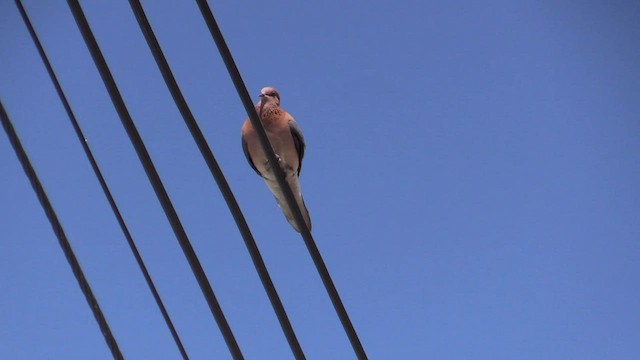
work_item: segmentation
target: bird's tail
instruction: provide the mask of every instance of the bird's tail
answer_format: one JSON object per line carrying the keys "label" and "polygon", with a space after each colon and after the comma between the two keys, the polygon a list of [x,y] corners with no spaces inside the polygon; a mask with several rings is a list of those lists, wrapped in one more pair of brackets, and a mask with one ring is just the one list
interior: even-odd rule
{"label": "bird's tail", "polygon": [[[293,212],[288,206],[282,190],[276,180],[265,179],[265,181],[275,197],[279,206],[283,212],[288,221],[297,232],[301,232],[301,230],[294,219]],[[290,175],[287,179],[293,193],[296,201],[302,213],[305,223],[310,231],[312,227],[311,220],[302,195],[298,178],[296,175]]]}

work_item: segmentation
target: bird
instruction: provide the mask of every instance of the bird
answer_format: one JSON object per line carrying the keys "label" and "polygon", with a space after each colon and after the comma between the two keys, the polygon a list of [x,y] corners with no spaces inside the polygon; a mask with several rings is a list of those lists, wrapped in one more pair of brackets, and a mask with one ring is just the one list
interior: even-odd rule
{"label": "bird", "polygon": [[[299,178],[302,166],[302,162],[305,152],[305,140],[301,130],[294,118],[280,106],[280,94],[274,87],[263,87],[259,95],[260,99],[255,107],[280,166],[293,193],[308,229],[311,230],[312,225],[310,217],[302,195]],[[283,192],[278,183],[272,168],[261,145],[257,134],[250,120],[246,118],[241,130],[242,147],[245,156],[251,167],[265,182],[275,198],[287,220],[298,233],[302,232],[293,216],[293,212],[287,204]]]}

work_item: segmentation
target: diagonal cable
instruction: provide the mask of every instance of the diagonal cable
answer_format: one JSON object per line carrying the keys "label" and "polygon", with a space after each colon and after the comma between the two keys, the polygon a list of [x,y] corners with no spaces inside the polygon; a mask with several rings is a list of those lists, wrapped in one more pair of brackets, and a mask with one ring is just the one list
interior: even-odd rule
{"label": "diagonal cable", "polygon": [[[294,218],[301,230],[301,234],[331,300],[335,310],[351,343],[353,349],[359,359],[367,359],[367,356],[345,308],[314,240],[304,220],[299,207],[280,167],[275,165],[272,168],[289,206],[293,211]],[[274,165],[278,163],[274,152],[270,144],[265,131],[257,113],[238,69],[210,8],[206,0],[196,0],[196,1],[212,36],[216,44],[252,124],[256,131],[269,162]]]}
{"label": "diagonal cable", "polygon": [[168,88],[207,165],[215,180],[233,216],[237,226],[243,238],[260,278],[292,351],[296,359],[304,359],[305,355],[296,337],[295,333],[269,274],[260,252],[243,215],[226,179],[184,97],[165,57],[139,0],[129,0],[130,5]]}
{"label": "diagonal cable", "polygon": [[114,359],[118,360],[124,359],[121,353],[115,338],[112,333],[105,317],[96,299],[68,240],[63,228],[49,199],[24,149],[9,117],[0,100],[0,119],[7,135],[26,174],[30,181],[32,186],[59,241],[59,243],[65,255],[74,275],[97,322]]}
{"label": "diagonal cable", "polygon": [[184,360],[189,359],[185,349],[174,326],[151,277],[128,228],[115,201],[103,175],[94,157],[82,130],[74,114],[52,66],[30,20],[21,0],[15,0],[17,6],[21,14],[23,20],[30,34],[51,79],[79,140],[104,193],[107,199],[141,271],[169,329],[178,348]]}
{"label": "diagonal cable", "polygon": [[119,91],[116,84],[83,12],[77,0],[67,0],[68,4],[86,44],[96,65],[123,125],[132,143],[156,194],[170,223],[178,241],[188,261],[231,354],[234,359],[244,359],[241,351],[199,260],[183,227],[181,222],[147,150]]}

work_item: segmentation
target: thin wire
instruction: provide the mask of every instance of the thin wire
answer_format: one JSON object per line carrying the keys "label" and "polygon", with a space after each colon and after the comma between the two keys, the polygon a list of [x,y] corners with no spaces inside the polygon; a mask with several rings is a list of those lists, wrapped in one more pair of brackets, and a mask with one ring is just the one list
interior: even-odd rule
{"label": "thin wire", "polygon": [[105,340],[112,354],[113,358],[117,360],[124,359],[121,353],[115,338],[112,333],[105,317],[94,295],[70,244],[54,209],[25,151],[9,117],[0,99],[0,119],[17,156],[41,204],[50,223],[75,277],[98,324]]}
{"label": "thin wire", "polygon": [[172,203],[139,133],[136,128],[105,60],[78,1],[74,0],[67,0],[68,4],[72,11],[74,17],[114,105],[150,181],[195,276],[212,313],[223,336],[229,350],[234,359],[244,359],[236,340],[210,284],[185,231],[180,221],[177,213]]}
{"label": "thin wire", "polygon": [[65,94],[55,73],[43,47],[35,31],[21,0],[15,0],[24,22],[36,46],[42,60],[52,81],[79,140],[95,174],[127,241],[132,252],[154,298],[181,354],[184,360],[188,360],[189,358],[176,330],[162,301],[153,281],[141,256],[129,230],[122,216],[103,175],[94,157],[83,132],[73,112]]}
{"label": "thin wire", "polygon": [[216,160],[184,97],[165,57],[139,0],[129,0],[130,5],[169,90],[180,112],[211,172],[233,216],[237,226],[243,238],[260,278],[292,351],[296,359],[305,359],[305,356],[290,322],[258,248],[244,217],[219,165]]}
{"label": "thin wire", "polygon": [[[352,324],[315,242],[304,220],[299,207],[280,167],[276,165],[272,168],[289,206],[293,211],[294,218],[301,230],[301,234],[303,238],[330,298],[351,343],[353,349],[359,359],[368,359],[365,351]],[[240,97],[267,156],[269,163],[278,164],[276,157],[241,76],[210,8],[206,0],[196,0],[202,14]]]}

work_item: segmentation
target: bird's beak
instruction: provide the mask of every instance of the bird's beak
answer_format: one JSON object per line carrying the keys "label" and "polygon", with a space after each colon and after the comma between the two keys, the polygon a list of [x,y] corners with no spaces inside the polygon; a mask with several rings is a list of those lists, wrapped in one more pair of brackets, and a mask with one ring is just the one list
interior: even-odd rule
{"label": "bird's beak", "polygon": [[262,94],[257,95],[261,98],[265,97],[265,95],[261,93]]}

